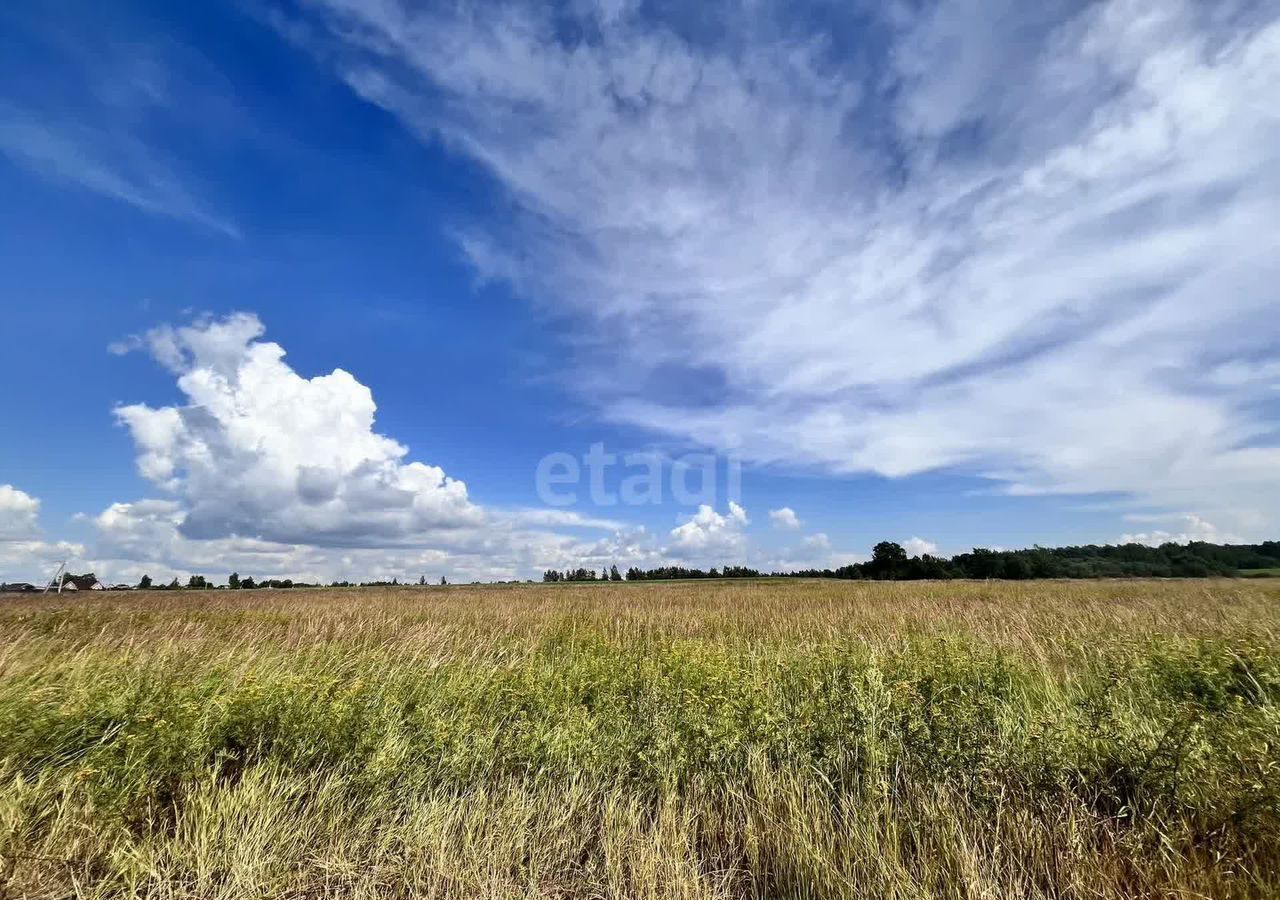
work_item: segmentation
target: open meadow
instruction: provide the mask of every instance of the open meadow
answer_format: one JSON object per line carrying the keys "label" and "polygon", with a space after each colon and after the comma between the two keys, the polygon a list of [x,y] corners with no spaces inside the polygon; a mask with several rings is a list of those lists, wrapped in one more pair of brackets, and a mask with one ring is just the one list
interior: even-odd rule
{"label": "open meadow", "polygon": [[0,604],[0,897],[423,897],[674,898],[787,897],[952,898],[1266,897],[1280,894],[1280,581],[1263,580],[886,583],[786,580],[424,588],[154,592],[4,599]]}

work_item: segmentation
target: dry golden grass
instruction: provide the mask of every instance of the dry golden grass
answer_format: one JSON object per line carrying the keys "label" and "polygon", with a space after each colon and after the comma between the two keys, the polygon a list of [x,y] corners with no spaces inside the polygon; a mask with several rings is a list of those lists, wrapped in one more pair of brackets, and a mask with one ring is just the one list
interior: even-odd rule
{"label": "dry golden grass", "polygon": [[0,897],[246,897],[1268,897],[1280,889],[1280,583],[1261,581],[943,583],[764,581],[122,594],[6,600],[0,605]]}

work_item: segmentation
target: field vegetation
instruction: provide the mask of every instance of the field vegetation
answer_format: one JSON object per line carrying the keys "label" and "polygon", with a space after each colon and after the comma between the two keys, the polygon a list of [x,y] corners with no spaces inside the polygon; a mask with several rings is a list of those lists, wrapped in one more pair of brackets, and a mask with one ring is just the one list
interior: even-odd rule
{"label": "field vegetation", "polygon": [[0,603],[0,897],[419,897],[676,898],[785,897],[953,898],[1265,897],[1280,894],[1280,583],[1228,580],[975,582],[731,581],[161,593],[21,598]]}

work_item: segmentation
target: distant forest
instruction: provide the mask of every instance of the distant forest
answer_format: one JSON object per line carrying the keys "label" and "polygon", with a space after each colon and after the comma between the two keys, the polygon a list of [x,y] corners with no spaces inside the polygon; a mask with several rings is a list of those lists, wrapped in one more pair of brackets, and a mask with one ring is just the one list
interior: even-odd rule
{"label": "distant forest", "polygon": [[[672,565],[644,570],[632,567],[622,574],[616,565],[598,571],[586,568],[545,571],[543,582],[604,582],[749,578],[828,578],[854,580],[989,579],[1020,580],[1044,578],[1100,578],[1149,577],[1280,576],[1280,540],[1248,545],[1221,545],[1199,542],[1152,547],[1136,544],[1050,548],[1036,547],[1014,551],[977,549],[948,558],[927,555],[911,556],[897,543],[885,541],[875,545],[870,560],[834,568],[770,572],[734,565],[701,569]],[[256,579],[232,573],[225,588],[199,575],[191,575],[185,585],[178,580],[156,584],[145,574],[137,585],[114,584],[110,590],[137,590],[309,588],[326,586],[287,579]],[[81,590],[99,586],[96,574],[66,574],[64,583]],[[413,581],[330,582],[329,587],[408,586],[415,582]],[[42,588],[28,583],[0,584],[0,591],[37,591]],[[426,587],[428,579],[422,575],[415,584]],[[449,584],[443,577],[438,584]]]}
{"label": "distant forest", "polygon": [[1248,545],[1222,545],[1200,542],[1185,544],[1168,543],[1157,547],[1136,544],[1071,546],[1058,548],[1035,547],[1016,551],[977,549],[948,558],[927,555],[909,556],[901,545],[886,541],[874,546],[871,560],[830,569],[813,569],[767,573],[741,566],[702,569],[668,566],[645,570],[630,568],[623,577],[616,567],[598,572],[583,568],[562,572],[550,570],[543,575],[544,582],[579,581],[622,581],[757,577],[833,578],[854,580],[997,579],[1155,577],[1204,577],[1280,573],[1280,540]]}

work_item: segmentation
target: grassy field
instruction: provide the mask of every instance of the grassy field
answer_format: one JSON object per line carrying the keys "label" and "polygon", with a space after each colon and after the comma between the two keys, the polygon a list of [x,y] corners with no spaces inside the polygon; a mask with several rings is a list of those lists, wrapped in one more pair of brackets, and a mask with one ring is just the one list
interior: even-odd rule
{"label": "grassy field", "polygon": [[742,582],[126,594],[0,601],[0,897],[495,897],[1224,898],[1280,895],[1280,583],[1242,581],[971,583]]}

